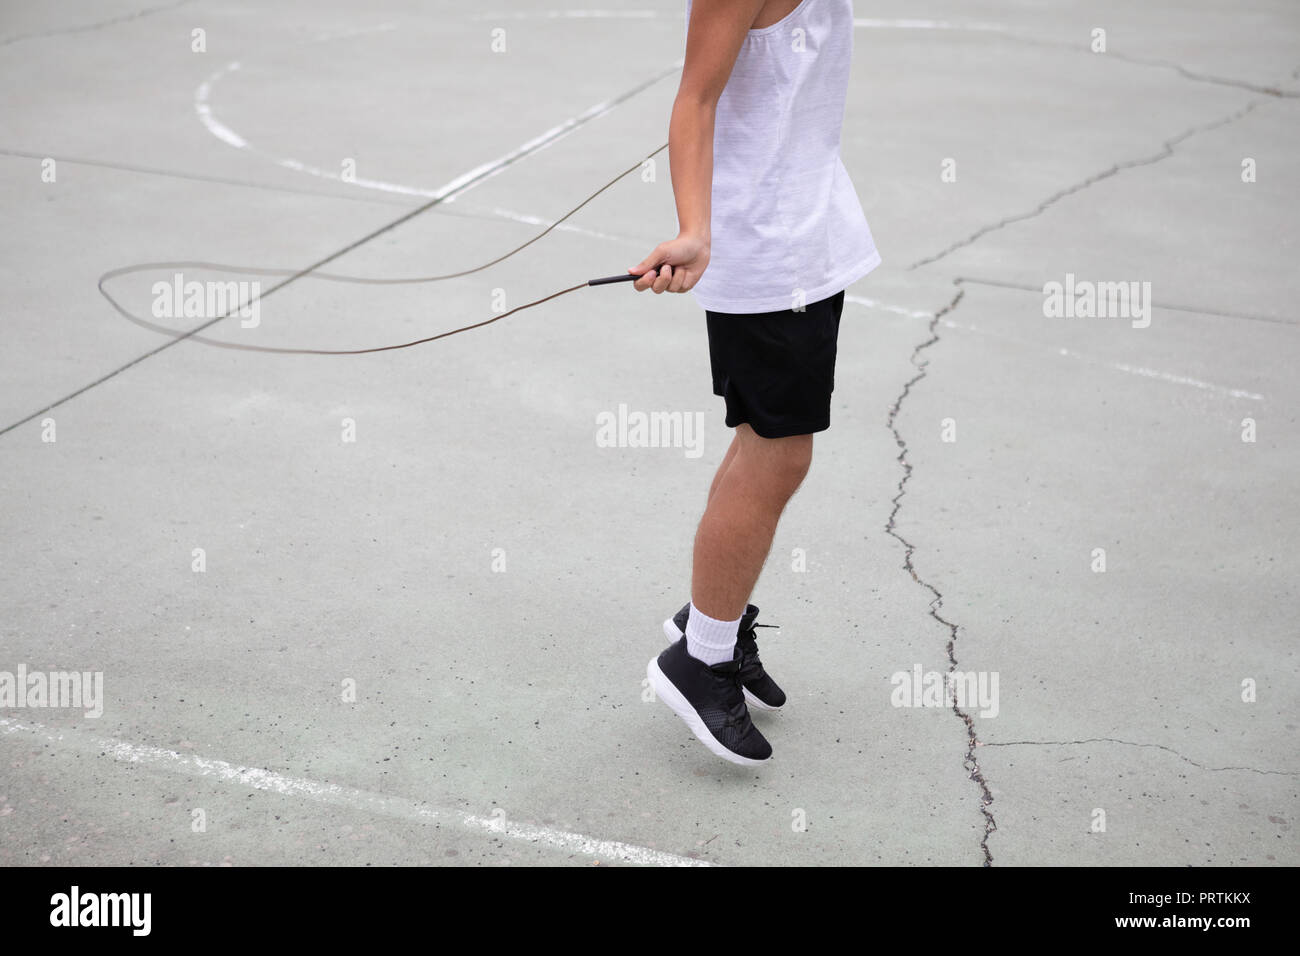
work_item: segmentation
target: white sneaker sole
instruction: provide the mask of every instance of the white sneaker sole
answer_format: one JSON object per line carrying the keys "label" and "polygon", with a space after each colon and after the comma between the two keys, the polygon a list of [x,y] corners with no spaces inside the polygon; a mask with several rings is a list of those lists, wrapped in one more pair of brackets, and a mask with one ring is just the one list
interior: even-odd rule
{"label": "white sneaker sole", "polygon": [[657,658],[652,658],[647,665],[647,677],[658,698],[683,720],[695,736],[715,755],[735,764],[746,766],[758,766],[766,764],[771,759],[759,760],[745,757],[728,750],[714,737],[696,711],[657,665]]}
{"label": "white sneaker sole", "polygon": [[[782,707],[769,705],[758,698],[747,689],[742,688],[747,704],[752,707],[767,712],[779,712]],[[675,643],[684,636],[671,618],[665,620],[663,626],[664,633],[670,644]]]}

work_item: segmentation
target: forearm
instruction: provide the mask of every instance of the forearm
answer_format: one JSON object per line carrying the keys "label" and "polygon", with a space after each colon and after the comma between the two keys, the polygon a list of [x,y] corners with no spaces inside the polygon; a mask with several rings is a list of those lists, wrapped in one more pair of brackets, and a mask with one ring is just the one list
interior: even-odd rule
{"label": "forearm", "polygon": [[627,270],[638,277],[633,286],[638,290],[685,292],[692,288],[706,270],[710,259],[714,132],[717,106],[739,52],[764,0],[696,0],[692,5],[682,76],[669,124],[670,170],[679,227],[678,237],[659,244],[641,263]]}
{"label": "forearm", "polygon": [[712,193],[714,125],[716,110],[714,103],[679,94],[673,106],[669,130],[670,169],[680,235],[701,239],[707,246],[711,238],[711,197]]}

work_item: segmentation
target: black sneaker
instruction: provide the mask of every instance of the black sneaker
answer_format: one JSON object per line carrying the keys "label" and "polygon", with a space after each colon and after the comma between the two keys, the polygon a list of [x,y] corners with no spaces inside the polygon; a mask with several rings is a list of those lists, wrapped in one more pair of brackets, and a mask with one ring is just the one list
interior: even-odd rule
{"label": "black sneaker", "polygon": [[[737,645],[741,653],[740,679],[746,699],[751,706],[767,711],[778,711],[785,703],[787,698],[784,692],[766,672],[759,657],[756,642],[755,628],[774,626],[754,623],[760,609],[749,603],[741,620],[738,631]],[[674,642],[684,637],[690,608],[689,602],[671,619],[664,621],[664,631],[669,640]]]}
{"label": "black sneaker", "polygon": [[657,697],[682,718],[698,739],[716,755],[736,764],[751,766],[764,763],[771,757],[772,747],[752,723],[738,677],[741,663],[739,650],[731,661],[710,666],[687,654],[685,637],[682,637],[647,664],[647,677]]}

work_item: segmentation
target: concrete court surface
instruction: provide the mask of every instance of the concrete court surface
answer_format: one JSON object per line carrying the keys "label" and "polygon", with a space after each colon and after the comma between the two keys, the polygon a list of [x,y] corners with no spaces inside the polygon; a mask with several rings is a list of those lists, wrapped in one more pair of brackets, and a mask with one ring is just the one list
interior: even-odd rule
{"label": "concrete court surface", "polygon": [[[682,50],[682,5],[668,0],[479,4],[86,0],[0,5],[0,316],[1,674],[102,673],[102,715],[27,697],[0,711],[0,864],[887,864],[1296,865],[1297,852],[1297,357],[1300,10],[1293,2],[861,2],[843,151],[886,264],[848,290],[833,415],[807,483],[789,507],[758,590],[765,662],[791,695],[785,713],[758,717],[776,756],[757,772],[713,759],[664,706],[642,698],[645,662],[662,648],[661,621],[687,598],[691,534],[729,436],[710,388],[703,315],[690,296],[638,296],[625,286],[584,290],[470,333],[408,350],[352,357],[261,354],[178,340],[125,321],[96,290],[100,275],[131,264],[188,259],[300,271],[333,257],[324,270],[362,276],[420,276],[472,268],[513,248],[663,144]],[[439,284],[381,286],[185,271],[188,281],[261,280],[260,326],[215,321],[208,337],[286,347],[357,348],[429,336],[634,263],[676,229],[665,153],[538,242],[492,269]],[[1076,281],[1148,284],[1149,325],[1120,314],[1047,318],[1044,285]],[[621,410],[703,416],[699,446],[604,447],[596,422]],[[997,682],[996,706],[901,706],[895,676],[954,671]],[[146,317],[163,267],[110,280],[113,296]]]}

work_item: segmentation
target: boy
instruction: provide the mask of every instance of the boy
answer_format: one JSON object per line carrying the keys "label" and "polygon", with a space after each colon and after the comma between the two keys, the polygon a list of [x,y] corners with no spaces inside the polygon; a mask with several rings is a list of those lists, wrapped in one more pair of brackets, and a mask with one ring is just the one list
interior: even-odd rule
{"label": "boy", "polygon": [[646,667],[654,691],[713,753],[736,764],[757,765],[769,759],[773,750],[751,721],[746,702],[771,711],[783,706],[786,696],[763,668],[753,632],[758,609],[747,602],[766,559],[779,518],[810,467],[813,433],[828,428],[838,329],[845,287],[868,273],[882,261],[838,152],[853,42],[852,0],[687,0],[688,29],[683,74],[670,119],[670,163],[679,231],[631,270],[637,291],[692,292],[706,312],[714,391],[726,401],[726,424],[736,432],[715,476],[694,543],[691,602],[664,626],[674,643]]}

